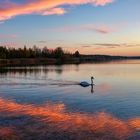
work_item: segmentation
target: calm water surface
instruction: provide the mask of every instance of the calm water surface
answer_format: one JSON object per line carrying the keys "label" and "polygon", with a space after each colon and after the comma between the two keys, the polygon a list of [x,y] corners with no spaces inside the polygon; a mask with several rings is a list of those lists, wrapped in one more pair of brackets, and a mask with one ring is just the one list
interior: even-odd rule
{"label": "calm water surface", "polygon": [[[107,63],[93,64],[68,65],[56,66],[23,67],[1,69],[0,74],[0,130],[1,128],[0,138],[11,139],[59,139],[57,140],[66,139],[74,140],[83,139],[98,139],[109,140],[116,139],[120,140],[129,139],[140,140],[140,133],[139,135],[140,127],[140,60],[130,60],[128,61],[124,61]],[[85,88],[78,85],[80,81],[86,81],[90,83],[90,77],[94,75],[94,86]]]}

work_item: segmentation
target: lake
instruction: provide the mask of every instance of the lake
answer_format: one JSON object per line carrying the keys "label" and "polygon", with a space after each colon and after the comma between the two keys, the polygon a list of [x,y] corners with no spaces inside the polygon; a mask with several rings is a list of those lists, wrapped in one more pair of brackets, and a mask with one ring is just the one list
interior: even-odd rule
{"label": "lake", "polygon": [[[104,63],[97,63],[73,65],[42,66],[30,67],[9,67],[0,70],[0,139],[27,140],[35,139],[44,140],[48,139],[51,140],[120,140],[140,140],[140,60],[127,60],[123,61],[119,61]],[[90,86],[85,88],[78,85],[82,81],[86,81],[90,83],[90,77],[94,76],[94,86]]]}

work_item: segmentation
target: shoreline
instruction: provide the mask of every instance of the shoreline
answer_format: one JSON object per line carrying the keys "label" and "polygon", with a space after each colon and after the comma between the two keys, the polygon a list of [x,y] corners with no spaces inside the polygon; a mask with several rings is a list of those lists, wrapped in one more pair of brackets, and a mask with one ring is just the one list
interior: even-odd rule
{"label": "shoreline", "polygon": [[100,55],[96,55],[88,56],[84,55],[80,57],[64,58],[60,58],[62,59],[58,58],[59,59],[54,58],[22,58],[6,59],[0,59],[0,67],[5,67],[10,66],[8,67],[25,66],[33,66],[50,65],[54,65],[71,64],[75,64],[92,63],[99,63],[115,61],[128,60],[136,60],[140,59],[140,57],[133,57],[117,56]]}

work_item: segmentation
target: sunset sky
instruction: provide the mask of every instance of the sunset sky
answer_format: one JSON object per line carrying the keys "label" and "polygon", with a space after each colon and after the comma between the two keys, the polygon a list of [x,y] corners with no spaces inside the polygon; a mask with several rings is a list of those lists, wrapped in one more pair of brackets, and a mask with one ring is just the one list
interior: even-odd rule
{"label": "sunset sky", "polygon": [[140,0],[0,0],[0,45],[5,45],[9,47],[23,47],[25,44],[27,47],[31,47],[34,45],[41,47],[47,46],[49,48],[55,48],[59,46],[63,47],[66,50],[73,52],[77,50],[81,53],[88,54],[98,54],[121,55],[131,55],[140,56]]}

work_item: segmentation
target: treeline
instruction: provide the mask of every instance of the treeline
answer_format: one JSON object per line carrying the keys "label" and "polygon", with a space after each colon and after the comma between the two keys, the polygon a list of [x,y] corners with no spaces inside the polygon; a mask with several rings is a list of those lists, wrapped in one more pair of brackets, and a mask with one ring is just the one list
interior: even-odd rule
{"label": "treeline", "polygon": [[6,59],[23,58],[55,58],[62,59],[74,57],[79,57],[80,55],[80,54],[77,50],[75,53],[71,53],[63,50],[61,47],[57,47],[56,49],[49,49],[46,47],[42,48],[42,49],[38,47],[34,46],[31,48],[27,48],[25,45],[24,48],[9,48],[1,46],[0,47],[0,59]]}

